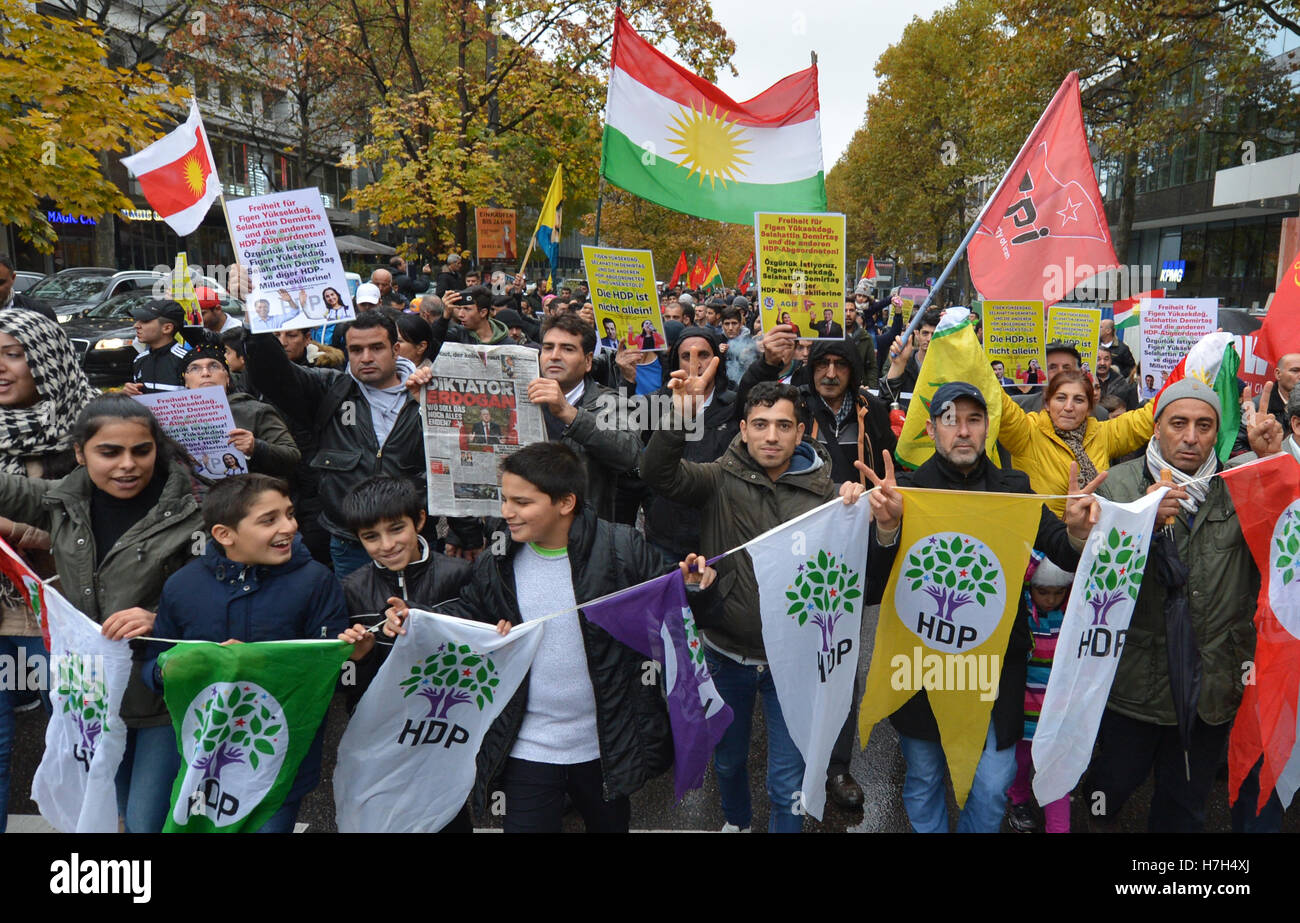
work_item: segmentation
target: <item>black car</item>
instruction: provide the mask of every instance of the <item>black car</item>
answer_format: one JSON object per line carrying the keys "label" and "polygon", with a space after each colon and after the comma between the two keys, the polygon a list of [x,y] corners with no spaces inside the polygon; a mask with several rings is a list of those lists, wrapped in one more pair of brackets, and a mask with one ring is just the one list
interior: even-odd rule
{"label": "black car", "polygon": [[[91,384],[97,387],[117,387],[130,380],[133,362],[139,352],[135,345],[134,319],[130,310],[144,305],[155,298],[151,290],[143,289],[117,296],[62,324],[61,328],[70,340]],[[221,303],[226,313],[242,319],[243,303],[227,295],[221,295]]]}

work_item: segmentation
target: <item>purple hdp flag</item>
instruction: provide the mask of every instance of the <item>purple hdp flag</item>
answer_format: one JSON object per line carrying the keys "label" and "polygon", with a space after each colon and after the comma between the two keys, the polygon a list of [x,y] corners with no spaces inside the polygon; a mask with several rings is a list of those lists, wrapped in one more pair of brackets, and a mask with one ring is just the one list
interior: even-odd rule
{"label": "purple hdp flag", "polygon": [[688,790],[700,787],[712,752],[734,716],[717,691],[705,663],[702,639],[698,635],[687,600],[685,586],[680,571],[675,571],[581,607],[586,617],[621,642],[662,665],[675,750],[675,792],[679,801]]}

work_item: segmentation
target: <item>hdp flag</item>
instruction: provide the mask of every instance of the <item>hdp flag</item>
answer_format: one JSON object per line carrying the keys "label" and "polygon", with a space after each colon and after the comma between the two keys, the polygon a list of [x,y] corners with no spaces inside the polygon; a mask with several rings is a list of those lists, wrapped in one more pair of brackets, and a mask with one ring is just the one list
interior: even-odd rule
{"label": "hdp flag", "polygon": [[[1012,625],[1018,613],[1024,574],[1042,515],[1042,499],[1031,495],[903,489],[904,513],[897,553],[881,603],[871,663],[859,717],[860,736],[865,741],[876,722],[894,713],[915,695],[926,695],[936,721],[958,804],[964,806],[985,741]],[[1023,696],[1022,689],[1003,693]]]}
{"label": "hdp flag", "polygon": [[1297,719],[1300,696],[1300,465],[1288,451],[1249,464],[1225,470],[1222,475],[1232,498],[1242,531],[1262,578],[1255,617],[1256,641],[1253,684],[1247,682],[1243,701],[1238,710],[1229,743],[1230,797],[1235,802],[1242,780],[1262,755],[1259,809],[1276,787],[1284,806],[1289,805],[1298,786]]}
{"label": "hdp flag", "polygon": [[683,275],[689,272],[689,264],[684,249],[680,254],[675,266],[667,287],[671,288],[676,286]]}
{"label": "hdp flag", "polygon": [[582,606],[583,615],[622,643],[662,665],[675,751],[674,785],[678,800],[689,790],[701,786],[712,753],[734,716],[715,688],[705,662],[702,642],[696,629],[680,571],[674,571]]}
{"label": "hdp flag", "polygon": [[151,206],[177,235],[184,236],[196,230],[205,216],[211,204],[221,193],[221,184],[214,167],[214,160],[196,101],[192,100],[190,113],[186,121],[175,130],[138,153],[122,159],[122,163],[140,184],[142,192]]}
{"label": "hdp flag", "polygon": [[1241,414],[1241,404],[1238,396],[1237,377],[1240,361],[1234,345],[1236,337],[1233,333],[1215,332],[1202,337],[1167,376],[1161,391],[1185,377],[1195,378],[1211,387],[1220,399],[1222,413],[1216,446],[1218,459],[1227,462],[1239,433]]}
{"label": "hdp flag", "polygon": [[504,638],[490,625],[412,609],[405,628],[357,706],[340,743],[333,783],[339,832],[428,833],[440,831],[463,807],[475,781],[477,756],[487,730],[513,696],[529,670],[546,626],[540,620],[515,626]]}
{"label": "hdp flag", "polygon": [[825,212],[827,207],[823,169],[816,65],[791,75],[749,100],[740,103],[661,53],[640,37],[620,9],[616,14],[600,174],[619,187],[652,202],[686,214],[738,224],[751,224],[756,211]]}
{"label": "hdp flag", "polygon": [[996,447],[1002,412],[1002,389],[977,338],[967,308],[956,307],[945,310],[933,335],[917,380],[898,442],[896,458],[907,467],[917,468],[934,453],[934,444],[925,431],[932,395],[942,384],[954,381],[968,382],[978,388],[985,397],[989,424],[986,451],[994,464],[999,464]]}
{"label": "hdp flag", "polygon": [[1296,351],[1296,343],[1300,342],[1300,251],[1296,256],[1282,276],[1271,305],[1257,334],[1256,355],[1271,361],[1279,360],[1283,355]]}
{"label": "hdp flag", "polygon": [[1100,514],[1079,563],[1056,645],[1054,659],[1032,744],[1035,773],[1033,789],[1040,804],[1048,804],[1071,792],[1090,762],[1096,735],[1102,718],[1144,574],[1157,507],[1167,490],[1160,489],[1126,505],[1099,498]]}
{"label": "hdp flag", "polygon": [[50,692],[52,715],[46,727],[44,753],[32,782],[32,799],[37,802],[42,817],[63,833],[117,833],[118,814],[115,778],[126,747],[127,729],[118,712],[131,672],[131,649],[127,641],[110,641],[103,636],[100,626],[74,607],[53,588],[45,588],[44,603],[50,631]]}
{"label": "hdp flag", "polygon": [[764,646],[785,724],[804,760],[802,809],[820,820],[824,809],[826,772],[834,743],[850,710],[860,648],[862,604],[866,578],[866,553],[870,507],[863,501],[847,507],[838,498],[755,539],[746,545],[757,581]]}
{"label": "hdp flag", "polygon": [[558,290],[558,270],[559,248],[562,232],[563,188],[562,165],[558,165],[541,208],[537,226],[534,233],[534,240],[547,258],[551,269],[550,276],[553,289]]}
{"label": "hdp flag", "polygon": [[[1086,139],[1077,72],[1071,72],[1057,91],[982,214],[979,226],[967,249],[972,282],[984,297],[991,300],[1042,299],[1049,308],[1085,279],[1118,267]],[[1044,271],[1053,266],[1060,272]]]}
{"label": "hdp flag", "polygon": [[276,641],[222,645],[209,642],[180,643],[160,655],[158,661],[163,670],[164,698],[172,718],[183,762],[173,787],[172,804],[163,832],[234,832],[258,830],[280,808],[328,708],[341,666],[353,648],[342,641]]}

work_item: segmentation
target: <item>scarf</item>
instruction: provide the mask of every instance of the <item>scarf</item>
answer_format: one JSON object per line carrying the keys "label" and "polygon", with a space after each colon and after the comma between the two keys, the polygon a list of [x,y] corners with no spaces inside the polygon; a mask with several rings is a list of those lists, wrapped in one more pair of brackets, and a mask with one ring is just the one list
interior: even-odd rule
{"label": "scarf", "polygon": [[27,475],[25,459],[67,449],[71,443],[71,428],[82,408],[99,394],[89,383],[68,338],[56,323],[35,312],[16,309],[0,310],[0,330],[17,340],[25,349],[27,365],[35,383],[38,399],[32,406],[24,408],[0,407],[0,472]]}
{"label": "scarf", "polygon": [[1079,480],[1081,485],[1087,484],[1097,477],[1098,473],[1095,465],[1084,449],[1084,436],[1087,426],[1086,420],[1084,424],[1071,431],[1063,430],[1053,424],[1053,428],[1056,434],[1067,446],[1071,451],[1079,467]]}
{"label": "scarf", "polygon": [[1146,462],[1148,470],[1156,483],[1160,483],[1162,470],[1168,470],[1175,485],[1183,487],[1188,494],[1188,499],[1180,500],[1180,504],[1189,515],[1194,517],[1200,505],[1207,497],[1210,485],[1208,477],[1216,472],[1218,461],[1213,450],[1206,460],[1194,474],[1186,474],[1165,460],[1161,453],[1157,440],[1154,436],[1148,444],[1146,455]]}

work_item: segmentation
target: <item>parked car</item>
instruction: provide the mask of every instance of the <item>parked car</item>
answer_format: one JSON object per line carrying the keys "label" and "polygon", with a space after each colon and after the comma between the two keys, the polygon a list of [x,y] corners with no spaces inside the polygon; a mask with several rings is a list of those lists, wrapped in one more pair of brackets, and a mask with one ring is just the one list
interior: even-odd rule
{"label": "parked car", "polygon": [[[167,290],[170,274],[151,270],[130,270],[120,271],[105,267],[79,267],[60,271],[43,279],[25,293],[30,297],[44,303],[53,309],[61,323],[83,314],[90,309],[126,292],[143,290],[150,293]],[[195,285],[206,285],[223,294],[227,291],[213,279],[195,276]]]}
{"label": "parked car", "polygon": [[[91,384],[101,388],[119,386],[130,380],[133,361],[140,351],[135,343],[134,320],[130,310],[144,305],[155,297],[151,287],[127,292],[110,299],[63,323],[62,328],[70,340]],[[220,294],[223,310],[242,320],[243,304],[224,292]]]}
{"label": "parked car", "polygon": [[15,279],[13,287],[13,291],[17,293],[26,292],[37,283],[46,278],[46,274],[37,272],[23,271],[20,270],[15,273]]}

